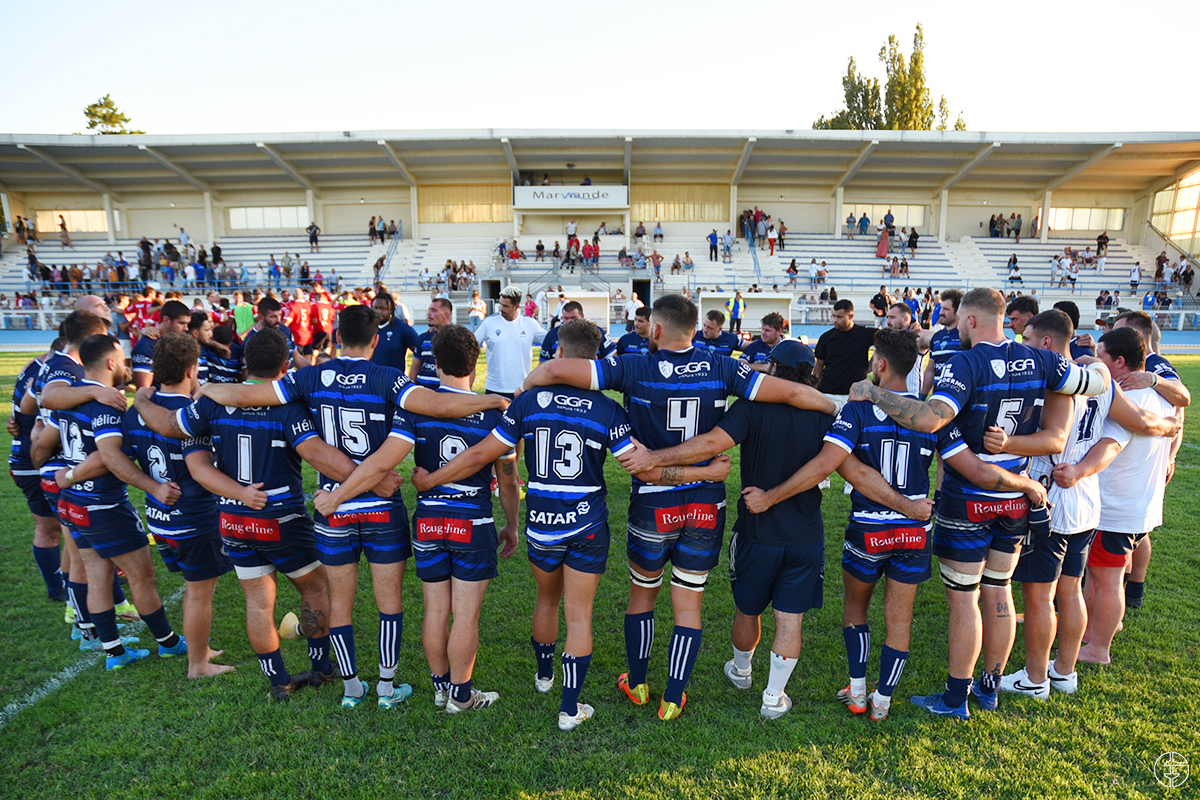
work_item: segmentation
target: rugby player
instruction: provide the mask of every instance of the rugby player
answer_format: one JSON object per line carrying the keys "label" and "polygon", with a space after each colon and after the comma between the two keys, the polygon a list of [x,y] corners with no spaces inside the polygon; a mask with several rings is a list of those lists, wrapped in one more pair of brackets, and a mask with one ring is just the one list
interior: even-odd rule
{"label": "rugby player", "polygon": [[743,350],[739,358],[750,363],[753,369],[762,372],[769,372],[771,360],[771,352],[784,338],[786,323],[782,315],[772,311],[761,319],[761,334],[760,338],[751,342]]}
{"label": "rugby player", "polygon": [[[143,334],[131,348],[132,382],[136,388],[150,386],[154,379],[152,368],[152,356],[158,338],[151,339]],[[184,333],[189,332],[192,313],[184,303],[176,300],[169,300],[161,308],[159,321],[155,326],[160,336],[172,333]]]}
{"label": "rugby player", "polygon": [[[216,383],[240,383],[244,377],[242,344],[234,341],[234,333],[227,325],[214,327],[211,334],[212,343],[202,344],[201,352],[207,375],[207,382]],[[226,348],[227,352],[223,352],[216,345]]]}
{"label": "rugby player", "polygon": [[427,310],[428,329],[418,337],[407,376],[417,384],[435,390],[439,384],[432,349],[432,340],[437,331],[453,322],[453,305],[449,300],[442,298],[433,298]]}
{"label": "rugby player", "polygon": [[370,305],[378,317],[378,331],[379,339],[369,359],[373,363],[391,367],[403,373],[405,369],[407,356],[410,351],[416,352],[418,337],[416,331],[403,316],[396,316],[397,309],[395,300],[391,294],[381,289],[379,294],[375,296]]}
{"label": "rugby player", "polygon": [[[461,480],[430,487],[420,493],[414,515],[415,541],[412,548],[426,608],[421,639],[431,671],[436,703],[451,714],[487,708],[498,700],[499,694],[474,688],[472,678],[478,646],[478,621],[483,598],[490,580],[497,575],[497,548],[502,543],[501,557],[509,558],[516,549],[519,502],[514,454],[509,448],[495,463],[506,526],[497,534],[489,489],[492,463]],[[500,411],[490,410],[454,419],[438,419],[400,411],[395,414],[387,441],[359,466],[343,484],[318,493],[315,504],[321,513],[334,513],[345,501],[391,472],[416,444],[414,459],[419,468],[439,467],[484,438],[500,422]],[[447,325],[433,339],[433,352],[440,384],[437,393],[470,395],[480,348],[472,332],[463,326]]]}
{"label": "rugby player", "polygon": [[[1135,435],[1110,419],[1105,424],[1101,443],[1120,450],[1107,468],[1100,472],[1099,484],[1101,503],[1098,531],[1088,556],[1088,580],[1084,595],[1088,605],[1088,628],[1083,637],[1088,643],[1079,650],[1078,660],[1106,665],[1111,662],[1110,648],[1125,611],[1125,594],[1120,583],[1140,541],[1162,522],[1162,509],[1165,486],[1171,477],[1171,441],[1159,437]],[[1098,354],[1116,379],[1145,368],[1146,341],[1131,325],[1110,330],[1099,339]],[[1164,417],[1174,414],[1172,405],[1152,388],[1130,390],[1129,400]]]}
{"label": "rugby player", "polygon": [[[895,330],[906,330],[919,331],[920,327],[914,324],[911,308],[904,302],[896,302],[889,307],[886,316],[886,327]],[[906,393],[919,397],[925,371],[923,362],[928,352],[928,347],[922,349],[918,338],[918,351],[911,369],[906,378]]]}
{"label": "rugby player", "polygon": [[[150,493],[146,498],[146,522],[168,571],[181,573],[186,584],[182,609],[185,638],[192,643],[188,653],[188,679],[214,676],[235,668],[209,663],[223,652],[208,647],[211,631],[212,605],[217,579],[232,569],[230,558],[222,551],[216,498],[193,478],[187,466],[187,457],[195,451],[211,469],[212,441],[206,438],[180,440],[161,436],[147,427],[135,409],[128,409],[123,419],[123,436],[143,471],[156,481],[178,484],[182,496],[174,503],[166,506]],[[166,334],[156,342],[152,364],[154,377],[160,385],[156,401],[171,410],[189,406],[199,368],[199,345],[193,336]],[[266,501],[260,485],[245,488],[246,493],[260,495],[255,501],[260,509]],[[207,327],[211,326],[206,312],[196,312],[193,317],[202,316]]]}
{"label": "rugby player", "polygon": [[[60,547],[62,536],[61,527],[53,509],[49,505],[42,490],[39,470],[34,466],[31,456],[31,434],[37,418],[37,414],[26,414],[21,411],[21,402],[44,364],[57,350],[67,347],[65,338],[58,337],[48,352],[29,362],[17,377],[12,398],[12,413],[9,419],[9,429],[12,439],[9,461],[10,476],[24,495],[34,522],[32,549],[33,557],[44,582],[49,600],[58,603],[67,603],[66,577]],[[65,571],[70,572],[68,560]]]}
{"label": "rugby player", "polygon": [[[106,669],[114,670],[150,655],[149,649],[127,649],[118,631],[112,593],[115,565],[127,576],[139,615],[157,641],[159,657],[168,658],[187,653],[187,643],[171,627],[158,592],[144,528],[127,495],[126,484],[141,489],[163,506],[170,506],[180,498],[180,487],[172,481],[158,481],[140,470],[123,451],[122,413],[93,400],[71,409],[54,412],[45,424],[60,435],[65,467],[55,477],[62,490],[60,507],[87,573],[87,608],[106,657]],[[85,373],[80,385],[114,386],[126,382],[125,354],[118,340],[107,334],[94,334],[81,342],[78,352]],[[95,452],[100,455],[86,464],[85,459]]]}
{"label": "rugby player", "polygon": [[616,354],[621,355],[645,355],[649,353],[649,342],[648,338],[651,308],[640,304],[635,310],[632,322],[633,329],[620,337],[616,345]]}
{"label": "rugby player", "polygon": [[[1069,414],[1059,420],[1041,419],[1045,392],[1095,396],[1108,390],[1109,378],[1103,367],[1084,369],[1055,354],[1006,340],[1003,330],[1004,297],[993,289],[979,288],[968,291],[960,303],[958,323],[962,352],[951,359],[929,401],[899,395],[862,380],[851,387],[850,401],[868,400],[903,427],[931,434],[954,422],[963,444],[985,460],[1018,473],[1026,468],[1026,457],[986,453],[983,436],[993,427],[1010,435],[1034,433],[1040,423],[1062,446]],[[949,632],[949,674],[945,693],[914,697],[912,701],[934,714],[968,719],[967,693],[975,693],[984,709],[995,709],[997,687],[1015,637],[1010,580],[1017,561],[1019,545],[1029,526],[1029,503],[1021,493],[980,487],[950,467],[943,482],[937,513],[934,549],[951,609]],[[982,685],[972,686],[972,678],[982,645],[985,659]],[[986,610],[981,618],[979,604],[981,596]]]}
{"label": "rugby player", "polygon": [[[833,403],[812,388],[757,373],[748,365],[691,345],[698,314],[690,298],[666,294],[655,301],[651,315],[651,356],[611,355],[602,360],[556,359],[539,367],[524,381],[523,389],[562,384],[584,389],[625,391],[632,396],[630,418],[636,435],[651,449],[667,448],[710,430],[722,418],[728,394],[833,413]],[[695,665],[701,637],[700,606],[709,571],[717,564],[725,526],[724,485],[663,475],[662,486],[649,485],[637,478],[633,481],[627,540],[631,579],[630,600],[624,620],[629,671],[619,677],[618,685],[637,706],[649,702],[646,674],[654,637],[654,607],[667,561],[672,564],[671,590],[675,621],[667,683],[658,714],[664,721],[678,718],[685,703],[684,690]],[[655,466],[645,463],[638,471]]]}
{"label": "rugby player", "polygon": [[[271,685],[271,697],[286,702],[295,690],[308,684],[316,688],[332,680],[336,673],[329,659],[329,596],[326,572],[318,559],[312,521],[304,504],[301,458],[311,464],[320,474],[345,478],[355,466],[347,456],[322,441],[307,411],[297,404],[240,408],[218,404],[205,395],[176,411],[155,403],[153,388],[139,390],[134,406],[147,427],[160,435],[183,439],[210,436],[215,444],[217,467],[207,470],[201,453],[189,453],[188,469],[199,484],[222,498],[219,522],[224,549],[233,562],[246,600],[248,638]],[[276,592],[275,571],[284,573],[301,594],[300,632],[307,637],[312,670],[291,676],[279,650],[279,636],[273,620]],[[288,342],[281,332],[267,328],[252,336],[244,352],[250,382],[262,382],[274,394],[273,382],[287,373],[291,360]],[[256,508],[259,490],[268,496],[267,505]]]}
{"label": "rugby player", "polygon": [[[61,532],[68,532],[68,523],[57,510],[61,490],[54,476],[67,462],[57,454],[61,446],[59,434],[45,427],[53,411],[74,408],[84,403],[95,400],[123,413],[127,405],[124,392],[110,386],[78,385],[85,373],[79,361],[78,348],[88,336],[106,332],[108,327],[103,318],[91,312],[77,310],[68,315],[60,325],[60,333],[65,341],[65,349],[51,354],[31,383],[21,402],[21,413],[39,416],[30,433],[31,460],[40,473],[42,490],[49,508],[58,518]],[[76,624],[72,631],[73,638],[81,638],[81,650],[98,647],[87,606],[87,575],[73,536],[67,535],[62,541],[67,577],[68,602]],[[126,619],[137,619],[136,609],[126,598],[119,581],[113,581],[112,599],[119,616]]]}
{"label": "rugby player", "polygon": [[722,311],[712,310],[706,314],[701,330],[695,332],[692,338],[692,345],[715,355],[731,357],[734,350],[742,350],[744,343],[740,336],[731,332],[724,331],[723,327],[726,317]]}
{"label": "rugby player", "polygon": [[[559,325],[549,330],[542,342],[539,358],[539,364],[555,359],[558,349],[558,329],[567,322],[580,319],[585,319],[582,304],[576,301],[571,301],[562,306],[559,318]],[[602,337],[595,358],[602,358],[616,350],[616,345],[608,336],[604,329],[599,328]]]}
{"label": "rugby player", "polygon": [[282,307],[278,300],[268,296],[260,298],[256,306],[257,319],[255,324],[243,334],[242,340],[243,356],[242,372],[248,372],[248,366],[245,360],[245,348],[255,335],[265,330],[276,330],[283,336],[288,347],[291,364],[295,369],[310,365],[309,359],[297,350],[291,330],[282,324]]}
{"label": "rugby player", "polygon": [[[1190,405],[1190,393],[1169,361],[1158,353],[1160,331],[1149,315],[1139,311],[1129,311],[1118,314],[1113,323],[1114,328],[1129,326],[1141,333],[1146,344],[1145,370],[1125,374],[1121,381],[1121,388],[1130,391],[1141,388],[1151,388],[1178,409],[1180,423],[1184,418],[1183,409]],[[1151,537],[1147,534],[1138,545],[1132,557],[1125,588],[1127,608],[1141,608],[1144,598],[1144,583],[1151,555]],[[1180,433],[1171,444],[1169,469],[1173,472],[1175,458],[1182,442]]]}
{"label": "rugby player", "polygon": [[294,291],[294,299],[289,305],[287,312],[287,318],[284,323],[292,333],[298,353],[306,358],[308,364],[312,364],[313,344],[314,334],[313,329],[314,315],[313,306],[306,297],[304,289],[297,287]]}
{"label": "rugby player", "polygon": [[[1176,420],[1165,420],[1132,404],[1114,381],[1109,392],[1074,403],[1066,445],[1060,454],[1034,457],[1028,475],[1046,486],[1051,509],[1049,530],[1034,532],[1022,550],[1013,579],[1021,583],[1024,602],[1025,667],[1001,678],[1000,689],[1045,700],[1053,688],[1070,694],[1077,690],[1075,663],[1087,620],[1081,587],[1085,562],[1099,519],[1101,503],[1098,474],[1116,454],[1115,448],[1097,447],[1107,418],[1132,431],[1153,435],[1172,435],[1179,425]],[[1070,360],[1075,329],[1069,314],[1054,308],[1033,317],[1025,325],[1024,344],[1052,351]],[[1002,449],[1020,453],[1020,437],[1012,437]],[[1048,657],[1057,631],[1059,646],[1057,659],[1052,663]]]}

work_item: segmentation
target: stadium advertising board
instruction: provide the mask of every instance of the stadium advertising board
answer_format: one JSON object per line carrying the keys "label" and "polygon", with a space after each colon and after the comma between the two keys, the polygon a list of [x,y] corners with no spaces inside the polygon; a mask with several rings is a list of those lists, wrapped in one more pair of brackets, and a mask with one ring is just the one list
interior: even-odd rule
{"label": "stadium advertising board", "polygon": [[514,208],[536,210],[563,209],[602,209],[625,208],[629,206],[628,187],[621,185],[605,186],[594,185],[569,187],[557,186],[514,186]]}

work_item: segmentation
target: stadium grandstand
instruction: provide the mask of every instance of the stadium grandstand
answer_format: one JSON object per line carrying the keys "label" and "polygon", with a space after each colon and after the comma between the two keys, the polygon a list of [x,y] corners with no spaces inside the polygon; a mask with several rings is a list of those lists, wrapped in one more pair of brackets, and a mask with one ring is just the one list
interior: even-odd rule
{"label": "stadium grandstand", "polygon": [[[708,295],[762,292],[787,307],[794,326],[804,326],[828,287],[862,308],[883,283],[895,293],[985,286],[1090,306],[1102,290],[1118,291],[1138,304],[1151,291],[1164,330],[1195,330],[1200,313],[1186,270],[1197,247],[1200,138],[1196,133],[1072,134],[867,131],[643,131],[465,130],[457,131],[357,131],[255,135],[0,135],[0,198],[8,225],[0,267],[1,317],[6,328],[52,328],[63,295],[89,288],[70,279],[71,264],[92,268],[119,252],[132,266],[123,286],[111,286],[109,270],[83,277],[119,292],[138,284],[137,245],[143,236],[194,248],[219,249],[225,266],[205,278],[213,288],[298,286],[304,261],[310,276],[346,289],[381,280],[408,305],[421,308],[449,261],[475,268],[455,275],[449,294],[466,322],[467,299],[476,288],[491,308],[503,287],[515,282],[531,295],[562,286],[565,294],[656,296],[666,291]],[[38,234],[35,262],[62,271],[61,281],[30,270],[30,254],[13,229],[18,217],[32,222]],[[568,230],[599,245],[592,264],[569,265]],[[757,209],[785,235],[770,247],[741,218]],[[269,262],[295,261],[292,275],[271,279]],[[895,228],[883,253],[876,231],[887,215]],[[386,220],[382,239],[367,236],[369,220]],[[1109,237],[1101,273],[1098,237]],[[756,302],[750,302],[747,323],[757,328]],[[309,226],[319,230],[319,251],[310,245]],[[728,257],[723,251],[727,231],[735,240]],[[825,274],[810,281],[813,259]],[[911,230],[920,236],[914,252],[908,247]],[[1020,237],[1009,225],[1020,215]]]}

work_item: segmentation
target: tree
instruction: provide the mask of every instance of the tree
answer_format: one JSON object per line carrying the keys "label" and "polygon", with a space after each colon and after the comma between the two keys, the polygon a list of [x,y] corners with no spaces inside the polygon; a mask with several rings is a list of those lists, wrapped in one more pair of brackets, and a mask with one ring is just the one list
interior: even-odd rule
{"label": "tree", "polygon": [[850,57],[847,72],[842,80],[846,101],[846,108],[827,119],[823,116],[813,124],[813,129],[848,130],[872,130],[882,127],[883,117],[881,110],[881,91],[878,79],[867,79],[858,72],[854,59]]}
{"label": "tree", "polygon": [[131,130],[126,127],[131,121],[128,116],[119,111],[108,93],[96,102],[85,107],[84,112],[89,133],[103,134],[145,134],[140,130]]}
{"label": "tree", "polygon": [[[858,72],[853,57],[849,61],[847,72],[842,81],[845,94],[846,108],[827,118],[823,116],[813,123],[813,129],[868,130],[884,129],[897,130],[932,130],[936,119],[939,123],[937,130],[946,130],[950,106],[942,95],[936,114],[925,75],[923,30],[919,23],[914,34],[912,56],[905,56],[895,36],[891,35],[879,53],[879,59],[885,66],[886,82],[881,96],[879,79],[868,79]],[[955,130],[965,130],[966,126],[960,112],[955,123]]]}

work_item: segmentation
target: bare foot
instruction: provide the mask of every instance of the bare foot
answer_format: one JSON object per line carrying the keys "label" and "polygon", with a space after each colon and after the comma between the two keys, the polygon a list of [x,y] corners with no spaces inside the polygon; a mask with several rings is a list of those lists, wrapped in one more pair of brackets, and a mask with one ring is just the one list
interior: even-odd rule
{"label": "bare foot", "polygon": [[1107,650],[1101,652],[1099,648],[1092,649],[1089,645],[1080,649],[1076,661],[1104,666],[1111,664],[1111,656]]}
{"label": "bare foot", "polygon": [[214,650],[211,648],[209,648],[207,658],[206,660],[210,662],[215,658],[220,656],[223,654],[223,650]]}
{"label": "bare foot", "polygon": [[190,680],[194,680],[207,677],[212,677],[227,672],[233,671],[236,668],[232,666],[204,663],[193,668],[189,667],[187,678]]}

